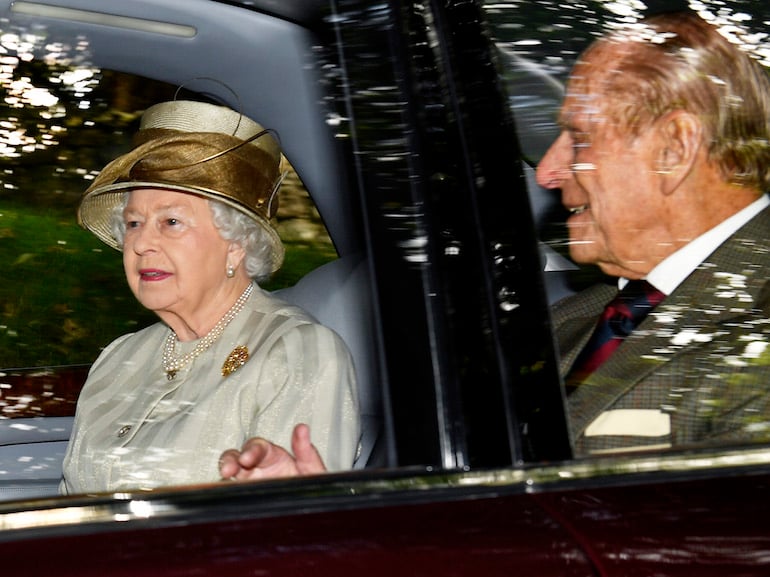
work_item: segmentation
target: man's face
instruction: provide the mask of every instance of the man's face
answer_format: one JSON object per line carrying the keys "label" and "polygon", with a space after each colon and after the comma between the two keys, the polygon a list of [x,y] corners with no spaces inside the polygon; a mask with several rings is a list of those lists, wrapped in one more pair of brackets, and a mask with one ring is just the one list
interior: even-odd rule
{"label": "man's face", "polygon": [[545,154],[537,169],[537,182],[547,189],[561,189],[563,204],[571,213],[567,221],[571,256],[576,262],[598,264],[606,274],[633,278],[642,277],[662,259],[661,254],[670,251],[663,240],[660,196],[654,175],[656,143],[655,131],[650,130],[634,137],[607,115],[608,96],[602,93],[603,84],[613,64],[609,54],[580,61],[573,71],[561,112],[562,133]]}

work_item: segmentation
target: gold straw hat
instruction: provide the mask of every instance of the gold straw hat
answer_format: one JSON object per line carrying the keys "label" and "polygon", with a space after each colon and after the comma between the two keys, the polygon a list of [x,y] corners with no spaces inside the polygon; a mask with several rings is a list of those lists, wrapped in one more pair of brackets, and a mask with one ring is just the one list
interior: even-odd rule
{"label": "gold straw hat", "polygon": [[135,148],[106,165],[82,197],[78,210],[78,222],[111,247],[122,250],[112,229],[114,215],[123,202],[123,193],[138,189],[162,189],[197,195],[219,201],[236,209],[254,220],[267,232],[271,248],[271,272],[278,270],[283,262],[284,247],[270,221],[278,209],[277,193],[282,177],[280,171],[281,152],[277,141],[269,131],[245,116],[227,107],[201,102],[179,100],[157,104],[144,112],[135,139]]}

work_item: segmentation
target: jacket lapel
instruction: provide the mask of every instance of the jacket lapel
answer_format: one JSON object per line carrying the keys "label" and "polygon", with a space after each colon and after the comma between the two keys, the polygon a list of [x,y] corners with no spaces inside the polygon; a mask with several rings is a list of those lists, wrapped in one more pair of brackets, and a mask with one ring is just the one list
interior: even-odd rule
{"label": "jacket lapel", "polygon": [[578,356],[587,343],[604,308],[614,297],[618,293],[617,286],[608,284],[596,284],[578,294],[563,300],[555,305],[552,314],[554,330],[558,337],[559,358],[560,374],[563,376],[567,374]]}

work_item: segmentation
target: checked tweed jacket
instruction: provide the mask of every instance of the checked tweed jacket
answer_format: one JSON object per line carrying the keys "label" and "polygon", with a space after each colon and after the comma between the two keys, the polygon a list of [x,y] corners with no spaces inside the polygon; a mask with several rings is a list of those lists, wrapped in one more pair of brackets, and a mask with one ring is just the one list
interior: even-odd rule
{"label": "checked tweed jacket", "polygon": [[[725,443],[770,440],[770,255],[770,208],[766,208],[723,243],[639,325],[607,362],[588,377],[567,399],[572,440],[577,454],[710,443]],[[616,286],[598,285],[556,303],[551,316],[559,347],[561,375],[565,376],[588,339],[605,305],[616,295]]]}

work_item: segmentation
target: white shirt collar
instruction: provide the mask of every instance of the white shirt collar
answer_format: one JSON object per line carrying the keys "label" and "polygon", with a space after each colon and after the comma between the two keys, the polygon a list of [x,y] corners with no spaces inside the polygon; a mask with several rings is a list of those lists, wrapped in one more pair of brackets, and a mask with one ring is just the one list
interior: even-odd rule
{"label": "white shirt collar", "polygon": [[[652,269],[646,278],[653,286],[667,295],[672,293],[702,262],[734,233],[766,207],[770,205],[770,197],[764,193],[760,198],[736,213],[669,256]],[[622,277],[619,281],[619,288],[624,287],[628,280]]]}

